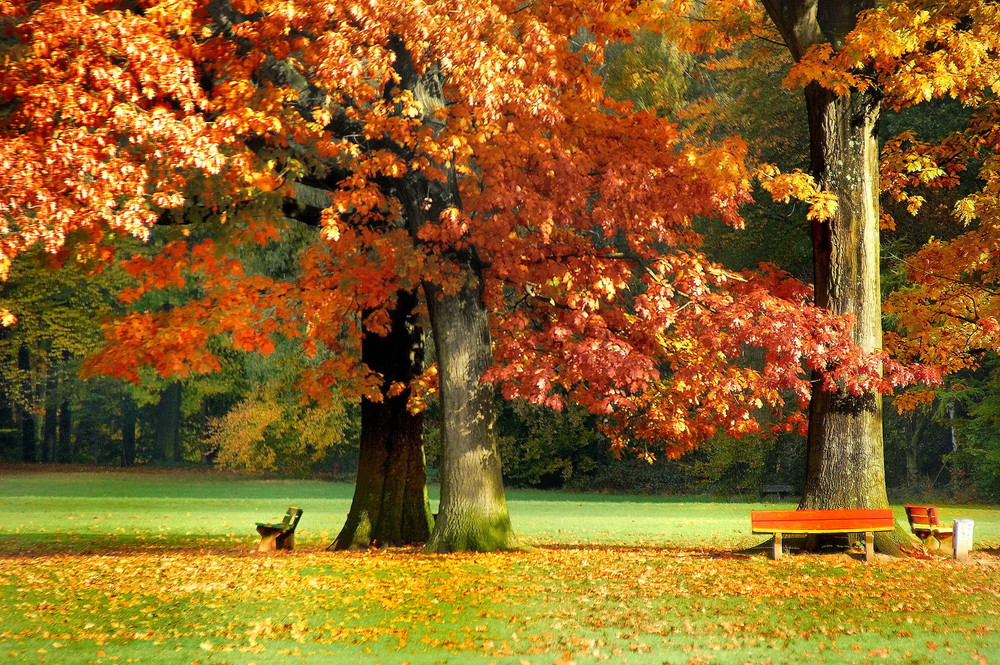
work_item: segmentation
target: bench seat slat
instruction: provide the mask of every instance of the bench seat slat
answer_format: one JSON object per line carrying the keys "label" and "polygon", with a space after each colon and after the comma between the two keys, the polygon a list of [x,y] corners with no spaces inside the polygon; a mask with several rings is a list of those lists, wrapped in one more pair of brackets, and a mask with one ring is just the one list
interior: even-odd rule
{"label": "bench seat slat", "polygon": [[770,511],[753,511],[750,515],[779,520],[783,519],[794,520],[815,520],[852,518],[856,519],[885,518],[894,516],[891,508],[886,509],[817,509]]}
{"label": "bench seat slat", "polygon": [[894,529],[894,516],[891,509],[859,509],[857,510],[810,510],[788,511],[756,511],[751,514],[752,530],[756,533],[827,533],[873,531],[889,531]]}
{"label": "bench seat slat", "polygon": [[764,534],[768,533],[799,534],[814,534],[866,532],[867,531],[884,532],[893,531],[895,526],[889,526],[873,527],[869,525],[840,528],[798,528],[779,527],[773,528],[761,528],[756,526],[752,529],[752,533],[757,533]]}
{"label": "bench seat slat", "polygon": [[813,520],[785,521],[761,520],[753,522],[752,527],[754,531],[764,532],[781,531],[788,533],[796,531],[824,531],[828,532],[845,531],[883,530],[890,530],[894,528],[894,523],[890,520],[873,520],[844,519],[840,520],[827,520],[817,521]]}

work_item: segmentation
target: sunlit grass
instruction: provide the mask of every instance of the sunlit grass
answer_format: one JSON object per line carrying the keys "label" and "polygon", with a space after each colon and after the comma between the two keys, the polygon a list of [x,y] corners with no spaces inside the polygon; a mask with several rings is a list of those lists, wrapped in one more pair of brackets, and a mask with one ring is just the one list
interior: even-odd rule
{"label": "sunlit grass", "polygon": [[[865,565],[846,555],[793,556],[779,562],[737,551],[760,540],[749,534],[749,511],[765,504],[515,491],[509,497],[514,524],[531,551],[511,554],[427,556],[410,549],[346,553],[324,552],[350,508],[351,486],[317,481],[263,481],[194,473],[114,473],[6,474],[0,496],[0,663],[200,665],[301,663],[419,664],[692,663],[875,663],[998,662],[1000,654],[1000,571],[991,555],[962,566],[948,560],[887,560]],[[255,554],[254,522],[278,518],[293,503],[305,509],[294,553]],[[976,519],[977,547],[997,547],[999,530],[994,510],[943,507],[944,516]]]}

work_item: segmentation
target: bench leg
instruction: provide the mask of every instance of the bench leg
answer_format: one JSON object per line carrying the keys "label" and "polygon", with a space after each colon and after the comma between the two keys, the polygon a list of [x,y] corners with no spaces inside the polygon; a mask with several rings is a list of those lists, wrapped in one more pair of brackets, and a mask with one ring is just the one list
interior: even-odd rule
{"label": "bench leg", "polygon": [[258,552],[270,552],[278,549],[277,538],[280,533],[281,532],[276,531],[262,534],[261,541],[257,549]]}
{"label": "bench leg", "polygon": [[773,545],[772,558],[775,560],[780,560],[782,553],[782,535],[780,532],[774,534]]}
{"label": "bench leg", "polygon": [[282,536],[279,536],[276,540],[276,547],[280,550],[294,550],[294,532],[286,533]]}
{"label": "bench leg", "polygon": [[865,552],[864,561],[867,562],[871,560],[874,556],[874,532],[868,531],[870,532],[865,532]]}

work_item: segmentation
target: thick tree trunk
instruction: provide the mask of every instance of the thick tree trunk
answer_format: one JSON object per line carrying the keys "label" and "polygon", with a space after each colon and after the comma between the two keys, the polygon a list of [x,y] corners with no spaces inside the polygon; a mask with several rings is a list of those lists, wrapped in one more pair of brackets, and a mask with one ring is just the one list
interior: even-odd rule
{"label": "thick tree trunk", "polygon": [[155,460],[164,463],[173,463],[179,461],[181,410],[181,383],[172,381],[162,392],[156,408],[156,423],[154,449]]}
{"label": "thick tree trunk", "polygon": [[436,285],[424,284],[439,363],[439,391],[442,407],[441,502],[434,530],[425,548],[429,552],[491,551],[517,548],[510,520],[502,480],[501,463],[497,451],[494,390],[479,379],[492,362],[492,351],[486,310],[476,281],[471,281],[455,294],[446,294]]}
{"label": "thick tree trunk", "polygon": [[[839,95],[812,83],[805,91],[809,117],[812,172],[823,189],[837,194],[838,208],[830,220],[813,222],[813,236],[816,304],[838,314],[853,314],[852,340],[866,353],[882,349],[877,125],[879,117],[879,96],[875,90]],[[872,392],[854,396],[842,388],[832,392],[815,389],[810,406],[806,479],[800,508],[887,508],[882,429],[882,396]],[[899,544],[909,544],[908,532],[900,527],[893,533],[876,535],[876,547],[884,552],[897,553]]]}
{"label": "thick tree trunk", "polygon": [[[854,315],[856,322],[851,336],[864,352],[882,348],[879,260],[879,178],[877,130],[880,102],[878,90],[855,91],[839,96],[813,82],[805,91],[810,132],[810,167],[822,189],[837,195],[838,209],[830,220],[812,222],[816,304],[837,313]],[[811,401],[806,478],[800,508],[887,508],[882,431],[882,396],[871,393],[854,396],[843,390],[828,392],[816,388]],[[761,0],[795,60],[800,60],[810,47],[824,42],[837,50],[855,25],[859,14],[875,5],[874,0]],[[894,533],[876,535],[876,547],[884,552],[897,553],[899,544],[914,542],[899,524]]]}
{"label": "thick tree trunk", "polygon": [[[506,502],[496,440],[494,390],[479,380],[493,360],[486,307],[482,299],[480,264],[472,248],[445,252],[465,282],[457,293],[445,292],[438,284],[425,280],[423,287],[428,307],[438,361],[440,398],[442,415],[441,502],[433,530],[424,550],[428,552],[493,551],[516,547]],[[386,187],[401,202],[408,231],[417,242],[423,225],[437,223],[442,213],[449,208],[462,209],[457,173],[451,164],[440,164],[447,180],[430,180],[416,171]],[[411,91],[424,110],[423,123],[440,131],[443,121],[434,110],[446,108],[442,73],[434,66],[419,74],[404,42],[393,37],[388,44],[397,57],[394,65],[402,88]]]}
{"label": "thick tree trunk", "polygon": [[[841,97],[814,84],[805,91],[810,122],[812,170],[823,188],[838,196],[838,210],[830,221],[813,221],[813,236],[816,304],[839,314],[851,314],[856,318],[851,337],[864,351],[871,352],[881,348],[881,313],[879,263],[878,190],[878,150],[876,135],[879,107],[875,94],[855,92]],[[882,444],[882,405],[880,396],[870,393],[854,396],[844,391],[831,392],[815,390],[810,409],[809,450],[803,507],[882,507],[886,506]]]}
{"label": "thick tree trunk", "polygon": [[[423,415],[411,413],[407,407],[409,389],[377,403],[363,398],[361,406],[361,431],[358,472],[353,502],[343,529],[328,549],[347,549],[372,546],[398,546],[427,542],[433,523],[426,485],[425,457],[422,437]],[[400,291],[391,319],[391,329],[385,337],[365,332],[362,343],[362,359],[369,369],[383,376],[383,393],[395,382],[407,383],[422,370],[423,358],[422,331],[416,321],[417,296],[414,292]]]}

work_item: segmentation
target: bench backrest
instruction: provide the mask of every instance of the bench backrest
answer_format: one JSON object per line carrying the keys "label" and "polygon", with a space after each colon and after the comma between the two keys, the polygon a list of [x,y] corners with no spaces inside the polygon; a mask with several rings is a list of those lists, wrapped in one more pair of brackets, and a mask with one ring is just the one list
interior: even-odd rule
{"label": "bench backrest", "polygon": [[281,523],[289,529],[294,529],[302,514],[303,510],[295,507],[289,507]]}
{"label": "bench backrest", "polygon": [[912,530],[928,530],[940,524],[936,507],[931,505],[906,505],[904,507]]}
{"label": "bench backrest", "polygon": [[885,509],[851,509],[776,511],[755,511],[751,513],[752,531],[758,533],[837,533],[871,531],[890,531],[894,529],[894,516],[891,508]]}

